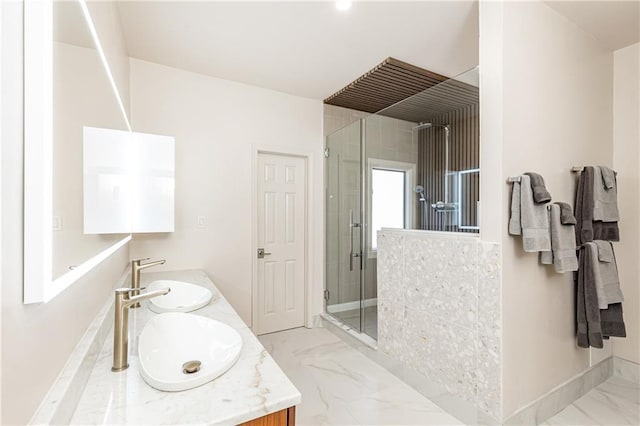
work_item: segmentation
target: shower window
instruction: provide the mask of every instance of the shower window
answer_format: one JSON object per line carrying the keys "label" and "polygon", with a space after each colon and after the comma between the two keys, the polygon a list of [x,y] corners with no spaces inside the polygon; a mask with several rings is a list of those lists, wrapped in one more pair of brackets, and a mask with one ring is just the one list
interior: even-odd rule
{"label": "shower window", "polygon": [[413,199],[411,192],[416,167],[415,163],[406,163],[394,161],[375,159],[369,159],[369,186],[371,194],[369,198],[370,230],[370,236],[369,257],[375,257],[377,248],[377,231],[383,228],[405,228],[412,223]]}

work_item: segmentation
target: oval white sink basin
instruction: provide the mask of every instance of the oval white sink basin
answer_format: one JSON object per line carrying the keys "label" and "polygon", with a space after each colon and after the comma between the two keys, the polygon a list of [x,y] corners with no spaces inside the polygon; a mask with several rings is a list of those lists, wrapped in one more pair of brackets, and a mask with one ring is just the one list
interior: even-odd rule
{"label": "oval white sink basin", "polygon": [[180,391],[200,386],[220,376],[233,366],[239,357],[242,346],[242,338],[233,328],[221,322],[193,314],[172,312],[154,316],[145,326],[140,334],[138,350],[141,376],[150,386],[163,391]]}
{"label": "oval white sink basin", "polygon": [[191,312],[207,305],[211,300],[213,296],[212,292],[208,289],[201,286],[179,281],[167,280],[158,280],[151,283],[147,286],[148,291],[156,290],[167,287],[171,288],[171,292],[162,297],[156,297],[149,300],[148,308],[157,313],[172,312]]}

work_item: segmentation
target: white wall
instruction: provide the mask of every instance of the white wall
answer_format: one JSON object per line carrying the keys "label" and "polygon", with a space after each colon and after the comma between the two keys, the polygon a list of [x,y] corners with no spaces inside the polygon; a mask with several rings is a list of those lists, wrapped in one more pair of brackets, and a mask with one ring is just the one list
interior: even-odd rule
{"label": "white wall", "polygon": [[614,52],[614,74],[613,78],[614,102],[614,166],[618,174],[618,200],[621,213],[620,227],[621,241],[615,245],[621,286],[625,299],[623,306],[627,333],[627,339],[615,339],[612,344],[615,355],[640,364],[640,261],[640,184],[640,42]]}
{"label": "white wall", "polygon": [[[298,97],[133,59],[130,63],[131,76],[132,124],[136,131],[170,135],[176,138],[176,214],[175,232],[171,234],[136,235],[132,243],[132,258],[143,257],[162,258],[168,260],[162,269],[203,268],[244,320],[251,324],[252,288],[252,269],[256,258],[252,246],[254,151],[258,148],[268,148],[276,151],[293,149],[313,154],[309,172],[313,182],[312,191],[308,193],[313,249],[309,254],[312,277],[313,299],[310,312],[315,315],[322,310],[323,268],[323,171],[322,102]],[[208,225],[204,230],[196,227],[196,218],[201,215],[208,217]]]}
{"label": "white wall", "polygon": [[23,94],[22,78],[23,48],[22,2],[1,2],[2,12],[1,36],[2,40],[2,126],[1,131],[2,233],[2,360],[1,365],[2,381],[2,424],[23,424],[27,423],[66,362],[68,357],[92,320],[111,292],[111,288],[121,274],[128,260],[128,245],[122,248],[108,260],[85,276],[70,288],[46,304],[26,305],[22,304],[23,244],[23,196]]}
{"label": "white wall", "polygon": [[479,17],[480,35],[479,39],[480,73],[480,184],[480,238],[484,241],[497,242],[502,239],[505,210],[495,208],[503,205],[503,192],[496,190],[504,183],[504,176],[502,160],[503,140],[503,58],[504,54],[503,17],[503,3],[487,1],[481,1],[479,7]]}
{"label": "white wall", "polygon": [[87,6],[97,32],[118,91],[120,95],[124,108],[128,116],[130,116],[129,73],[129,68],[128,53],[119,15],[118,7],[115,1],[88,1]]}
{"label": "white wall", "polygon": [[[482,198],[483,238],[493,238],[496,232],[503,243],[502,256],[503,387],[504,403],[503,413],[506,417],[558,385],[589,367],[591,351],[575,347],[574,291],[571,274],[556,274],[553,269],[539,264],[537,255],[523,252],[521,239],[507,235],[509,188],[505,178],[529,171],[541,172],[555,201],[574,202],[575,176],[569,171],[572,165],[613,164],[613,100],[612,87],[613,55],[599,47],[593,38],[543,3],[534,1],[483,4],[481,15],[481,66],[483,78]],[[498,155],[502,174],[486,173],[488,164],[497,162]],[[498,189],[502,193],[485,196]]]}

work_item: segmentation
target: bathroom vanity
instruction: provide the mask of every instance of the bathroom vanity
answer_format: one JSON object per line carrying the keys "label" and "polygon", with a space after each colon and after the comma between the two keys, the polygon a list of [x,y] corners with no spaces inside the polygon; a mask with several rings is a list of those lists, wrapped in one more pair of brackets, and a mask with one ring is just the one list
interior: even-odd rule
{"label": "bathroom vanity", "polygon": [[[113,345],[113,309],[110,305],[104,309],[94,323],[97,329],[101,326],[103,330],[93,342],[82,342],[76,350],[101,345],[95,351],[95,365],[83,375],[88,376],[83,390],[77,389],[77,376],[84,373],[64,371],[59,380],[68,382],[59,386],[76,395],[74,399],[67,395],[55,398],[56,386],[51,391],[34,420],[38,422],[50,423],[54,420],[76,424],[158,424],[293,425],[295,421],[295,406],[301,402],[301,395],[262,345],[202,270],[149,273],[142,275],[142,287],[155,280],[176,280],[195,284],[210,289],[213,293],[213,298],[207,306],[192,312],[224,323],[236,330],[242,337],[242,350],[236,363],[225,373],[202,386],[178,392],[167,392],[154,389],[143,380],[139,370],[138,337],[147,322],[157,314],[148,308],[148,301],[142,303],[142,307],[129,311],[129,368],[120,372],[111,372]],[[65,420],[62,411],[66,411],[69,417]],[[63,409],[55,404],[66,405]],[[73,354],[69,364],[73,363]]]}

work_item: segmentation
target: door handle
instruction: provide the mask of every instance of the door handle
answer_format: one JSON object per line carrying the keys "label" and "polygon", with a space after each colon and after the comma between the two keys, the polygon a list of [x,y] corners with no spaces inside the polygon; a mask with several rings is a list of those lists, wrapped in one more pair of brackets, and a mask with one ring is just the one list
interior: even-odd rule
{"label": "door handle", "polygon": [[361,254],[356,252],[355,253],[351,253],[350,258],[350,271],[353,271],[353,259],[358,259],[362,256],[359,255]]}
{"label": "door handle", "polygon": [[354,234],[354,228],[359,228],[361,224],[353,222],[353,212],[352,208],[349,212],[349,219],[350,237],[349,241],[350,245],[349,250],[349,270],[353,272],[353,259],[361,257],[359,252],[354,252],[354,246],[353,242]]}
{"label": "door handle", "polygon": [[258,248],[257,253],[257,258],[260,259],[264,258],[264,257],[273,254],[268,252],[267,251],[266,253],[264,248]]}

